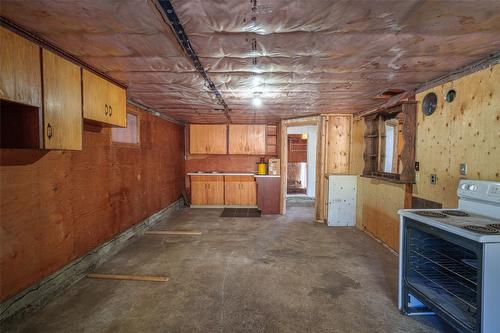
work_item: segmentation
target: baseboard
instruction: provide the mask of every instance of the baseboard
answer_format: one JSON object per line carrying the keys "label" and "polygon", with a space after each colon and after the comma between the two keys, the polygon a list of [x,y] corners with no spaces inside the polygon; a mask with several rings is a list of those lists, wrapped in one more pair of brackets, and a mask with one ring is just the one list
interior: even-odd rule
{"label": "baseboard", "polygon": [[142,235],[147,229],[161,220],[169,217],[174,211],[178,210],[184,206],[184,200],[180,198],[169,206],[159,211],[116,236],[85,255],[75,260],[33,285],[25,289],[9,299],[0,304],[0,323],[14,320],[36,310],[47,303],[64,290],[78,281],[97,266],[107,260],[113,255],[136,239],[136,237]]}
{"label": "baseboard", "polygon": [[190,205],[190,208],[259,208],[255,205]]}

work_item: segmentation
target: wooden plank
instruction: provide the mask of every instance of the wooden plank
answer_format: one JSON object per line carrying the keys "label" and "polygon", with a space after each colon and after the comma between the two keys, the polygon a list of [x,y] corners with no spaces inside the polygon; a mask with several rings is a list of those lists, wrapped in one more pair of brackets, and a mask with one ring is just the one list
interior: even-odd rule
{"label": "wooden plank", "polygon": [[97,279],[118,280],[138,281],[155,282],[167,282],[170,278],[163,276],[138,275],[131,275],[111,274],[89,273],[91,274],[87,274],[88,279],[89,278]]}
{"label": "wooden plank", "polygon": [[352,116],[347,115],[341,116],[334,115],[328,117],[327,140],[327,151],[326,153],[328,157],[327,161],[326,170],[327,173],[349,173],[349,165],[351,126]]}
{"label": "wooden plank", "polygon": [[150,230],[145,232],[145,235],[202,235],[202,232],[196,231],[183,231],[163,230]]}

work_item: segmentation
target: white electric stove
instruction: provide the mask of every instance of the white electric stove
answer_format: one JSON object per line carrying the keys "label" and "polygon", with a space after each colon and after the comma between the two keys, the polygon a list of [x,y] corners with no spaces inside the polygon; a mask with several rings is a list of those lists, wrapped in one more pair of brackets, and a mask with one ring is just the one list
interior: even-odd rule
{"label": "white electric stove", "polygon": [[461,332],[474,332],[487,333],[500,331],[500,243],[500,182],[472,180],[461,180],[457,190],[459,200],[458,209],[406,209],[398,211],[400,222],[399,307],[402,312],[409,315],[426,314],[437,314]]}

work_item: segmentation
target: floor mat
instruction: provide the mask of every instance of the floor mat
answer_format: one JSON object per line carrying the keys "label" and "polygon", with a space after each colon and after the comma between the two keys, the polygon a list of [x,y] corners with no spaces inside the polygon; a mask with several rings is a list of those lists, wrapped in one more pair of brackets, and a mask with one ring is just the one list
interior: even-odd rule
{"label": "floor mat", "polygon": [[221,217],[261,217],[261,212],[259,209],[255,208],[224,208],[223,213],[222,211]]}

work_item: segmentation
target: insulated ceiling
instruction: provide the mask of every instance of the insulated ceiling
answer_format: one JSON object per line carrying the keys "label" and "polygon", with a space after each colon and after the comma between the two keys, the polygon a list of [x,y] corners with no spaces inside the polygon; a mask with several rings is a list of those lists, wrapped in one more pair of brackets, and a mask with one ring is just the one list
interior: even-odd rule
{"label": "insulated ceiling", "polygon": [[[238,0],[174,0],[172,4],[202,64],[230,109],[230,120],[234,122],[262,122],[291,117],[323,113],[351,113],[365,110],[384,102],[374,97],[388,89],[407,90],[500,51],[500,1],[358,1]],[[47,0],[14,1],[1,0],[0,14],[128,86],[128,97],[175,118],[192,122],[223,122],[227,119],[220,105],[177,41],[158,4],[150,0],[65,1]],[[251,104],[255,97],[261,98],[262,106],[258,108]]]}

